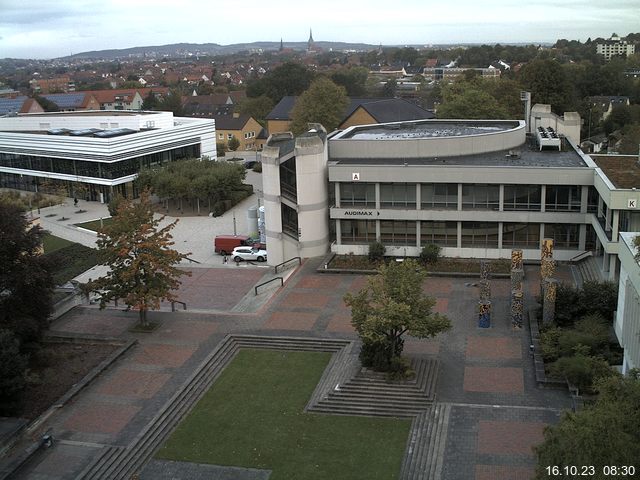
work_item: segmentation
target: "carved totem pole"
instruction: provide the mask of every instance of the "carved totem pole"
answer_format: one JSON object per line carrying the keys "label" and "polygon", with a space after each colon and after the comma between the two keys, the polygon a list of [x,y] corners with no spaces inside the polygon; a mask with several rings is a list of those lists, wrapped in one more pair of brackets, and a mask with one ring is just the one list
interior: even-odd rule
{"label": "carved totem pole", "polygon": [[522,250],[512,250],[511,257],[511,316],[512,326],[515,328],[521,328],[523,321],[523,281],[524,277],[523,262],[523,254]]}
{"label": "carved totem pole", "polygon": [[480,275],[481,279],[479,284],[480,290],[480,298],[478,304],[478,326],[481,328],[489,328],[491,323],[491,290],[489,280],[490,266],[488,262],[482,261],[480,265]]}
{"label": "carved totem pole", "polygon": [[540,293],[543,309],[543,324],[547,324],[553,322],[555,317],[555,307],[557,286],[557,282],[554,277],[556,268],[556,263],[553,259],[553,239],[543,239],[541,254],[541,289]]}

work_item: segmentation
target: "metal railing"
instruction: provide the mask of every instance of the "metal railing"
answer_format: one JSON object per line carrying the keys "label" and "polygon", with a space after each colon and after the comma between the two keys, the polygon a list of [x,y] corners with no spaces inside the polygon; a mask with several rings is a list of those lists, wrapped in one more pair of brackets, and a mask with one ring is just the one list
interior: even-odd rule
{"label": "metal railing", "polygon": [[274,273],[278,274],[278,268],[281,267],[282,267],[295,260],[298,260],[298,264],[301,265],[301,257],[293,257],[279,264],[274,267]]}
{"label": "metal railing", "polygon": [[174,300],[176,301],[171,301],[171,304],[172,312],[175,312],[176,310],[175,304],[177,303],[182,305],[183,306],[183,310],[187,311],[187,306],[185,302]]}
{"label": "metal railing", "polygon": [[254,291],[256,296],[258,295],[258,288],[262,286],[266,285],[276,280],[280,280],[281,286],[283,286],[284,281],[283,277],[275,277],[254,287]]}
{"label": "metal railing", "polygon": [[584,259],[593,255],[593,251],[587,250],[576,255],[569,260],[570,263],[576,263]]}

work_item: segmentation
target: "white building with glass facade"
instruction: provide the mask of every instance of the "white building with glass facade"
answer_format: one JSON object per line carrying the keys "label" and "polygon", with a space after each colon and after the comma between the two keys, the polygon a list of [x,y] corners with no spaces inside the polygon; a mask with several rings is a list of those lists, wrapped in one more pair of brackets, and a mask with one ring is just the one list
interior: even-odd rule
{"label": "white building with glass facade", "polygon": [[175,117],[171,112],[83,111],[29,114],[0,117],[0,187],[37,191],[44,182],[64,187],[70,196],[74,195],[75,185],[84,184],[88,200],[107,201],[116,191],[124,196],[137,196],[133,182],[141,168],[189,158],[216,157],[215,124],[213,120]]}

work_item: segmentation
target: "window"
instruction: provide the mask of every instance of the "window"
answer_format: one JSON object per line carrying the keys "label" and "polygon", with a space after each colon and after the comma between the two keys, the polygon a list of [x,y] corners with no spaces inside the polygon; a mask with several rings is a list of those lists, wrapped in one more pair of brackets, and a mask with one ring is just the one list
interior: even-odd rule
{"label": "window", "polygon": [[598,208],[599,194],[595,187],[589,185],[588,189],[587,212],[590,213],[597,213]]}
{"label": "window", "polygon": [[475,248],[498,248],[498,224],[489,222],[462,222],[462,247]]}
{"label": "window", "polygon": [[416,184],[406,183],[396,183],[392,184],[380,184],[380,202],[381,208],[389,208],[416,209]]}
{"label": "window", "polygon": [[457,247],[457,222],[453,221],[446,222],[430,221],[422,221],[420,226],[421,232],[421,245],[435,244],[443,247],[447,246],[452,247]]}
{"label": "window", "polygon": [[296,160],[294,156],[292,158],[284,162],[280,166],[280,186],[282,195],[291,200],[297,202],[297,191],[296,168]]}
{"label": "window", "polygon": [[416,246],[416,223],[413,221],[404,221],[384,220],[380,222],[381,236],[381,242],[386,245],[411,246]]}
{"label": "window", "polygon": [[546,238],[552,238],[554,241],[554,248],[563,249],[577,249],[579,244],[579,226],[574,224],[545,224],[544,229],[544,234]]}
{"label": "window", "polygon": [[233,134],[227,134],[227,139],[230,140],[233,138]]}
{"label": "window", "polygon": [[421,184],[421,207],[424,209],[457,209],[458,199],[458,184],[452,183],[447,184]]}
{"label": "window", "polygon": [[284,233],[296,239],[296,241],[299,237],[298,224],[298,215],[295,209],[292,208],[285,204],[281,204],[281,216],[283,233]]}
{"label": "window", "polygon": [[546,194],[545,211],[580,211],[581,197],[581,188],[578,186],[565,186],[547,185],[546,190]]}
{"label": "window", "polygon": [[223,133],[219,133],[218,138],[222,140],[224,139],[224,135]]}
{"label": "window", "polygon": [[484,210],[498,210],[499,206],[499,185],[489,184],[463,184],[462,193],[462,206],[463,210],[471,210],[475,209]]}
{"label": "window", "polygon": [[362,206],[371,208],[375,208],[376,203],[375,200],[375,184],[371,183],[340,183],[340,203],[341,207]]}
{"label": "window", "polygon": [[535,223],[505,223],[503,225],[503,239],[502,246],[505,248],[539,248],[540,244],[540,225]]}
{"label": "window", "polygon": [[340,220],[341,232],[341,239],[343,244],[369,244],[376,241],[376,222],[371,220]]}
{"label": "window", "polygon": [[524,210],[541,211],[541,185],[504,185],[504,210]]}

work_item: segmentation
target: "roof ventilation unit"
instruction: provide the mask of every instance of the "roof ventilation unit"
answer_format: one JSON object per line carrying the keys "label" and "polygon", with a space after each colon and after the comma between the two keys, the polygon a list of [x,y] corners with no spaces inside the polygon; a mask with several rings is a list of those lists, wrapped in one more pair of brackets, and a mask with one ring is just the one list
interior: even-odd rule
{"label": "roof ventilation unit", "polygon": [[536,136],[539,148],[541,151],[545,147],[557,147],[560,152],[561,149],[561,141],[559,137],[555,131],[552,127],[546,127],[546,128],[539,126],[536,131]]}

